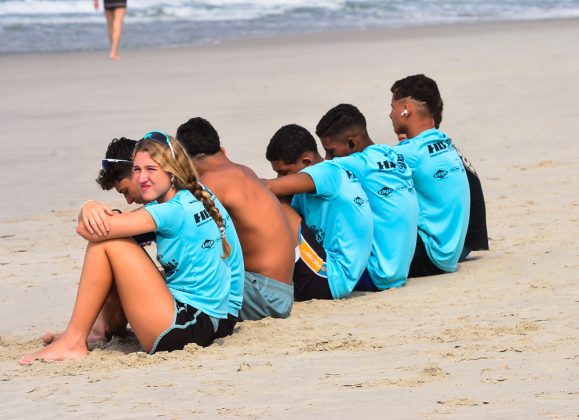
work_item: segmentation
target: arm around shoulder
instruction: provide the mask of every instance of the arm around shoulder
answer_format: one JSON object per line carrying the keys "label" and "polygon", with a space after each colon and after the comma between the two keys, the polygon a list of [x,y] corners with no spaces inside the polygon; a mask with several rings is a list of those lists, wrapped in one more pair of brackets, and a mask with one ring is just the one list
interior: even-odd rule
{"label": "arm around shoulder", "polygon": [[316,192],[316,188],[315,184],[311,176],[306,173],[301,172],[296,174],[288,175],[278,178],[266,181],[266,184],[272,193],[278,197],[288,196],[296,194]]}

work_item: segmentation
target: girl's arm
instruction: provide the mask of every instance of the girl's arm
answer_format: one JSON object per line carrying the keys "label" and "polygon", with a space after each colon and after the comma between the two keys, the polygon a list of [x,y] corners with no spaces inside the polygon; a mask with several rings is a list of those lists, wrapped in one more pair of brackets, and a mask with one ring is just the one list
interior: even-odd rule
{"label": "girl's arm", "polygon": [[139,234],[155,231],[157,226],[152,216],[144,208],[133,212],[128,212],[111,216],[107,214],[102,216],[106,221],[109,228],[105,234],[98,234],[96,231],[90,232],[83,221],[79,220],[76,230],[79,235],[91,242],[98,242],[109,239],[129,237]]}

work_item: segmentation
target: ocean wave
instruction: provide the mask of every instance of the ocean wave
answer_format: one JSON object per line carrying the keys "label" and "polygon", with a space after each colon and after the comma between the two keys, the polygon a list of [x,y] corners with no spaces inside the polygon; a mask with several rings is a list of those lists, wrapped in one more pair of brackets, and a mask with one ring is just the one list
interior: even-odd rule
{"label": "ocean wave", "polygon": [[[124,46],[164,46],[203,43],[250,36],[270,36],[278,33],[319,31],[376,27],[393,27],[464,22],[541,19],[579,17],[579,0],[331,0],[129,0],[125,24],[126,34],[138,34],[138,38],[124,37]],[[96,13],[91,0],[0,0],[0,30],[4,42],[0,44],[0,52],[47,51],[74,49],[90,49],[102,41],[102,31],[94,28],[103,25],[102,3]],[[171,24],[169,31],[161,31],[153,37],[143,35],[147,26],[153,23]]]}

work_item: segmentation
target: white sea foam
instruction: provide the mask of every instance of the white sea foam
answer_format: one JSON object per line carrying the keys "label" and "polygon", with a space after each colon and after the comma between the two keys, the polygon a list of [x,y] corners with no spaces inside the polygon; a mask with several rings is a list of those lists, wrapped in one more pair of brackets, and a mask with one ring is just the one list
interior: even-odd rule
{"label": "white sea foam", "polygon": [[[221,39],[251,36],[269,36],[284,32],[320,31],[347,28],[388,27],[461,22],[542,19],[572,17],[579,17],[579,0],[330,0],[128,0],[127,16],[125,22],[126,33],[139,35],[132,39],[129,34],[123,39],[124,46],[177,45],[192,43],[216,42]],[[102,31],[93,27],[103,24],[102,3],[96,13],[91,0],[0,0],[0,31],[3,41],[0,45],[0,53],[23,51],[82,49],[94,49],[95,39],[102,39]],[[162,25],[171,23],[171,31],[160,31],[153,37],[147,36],[143,27],[154,23]]]}

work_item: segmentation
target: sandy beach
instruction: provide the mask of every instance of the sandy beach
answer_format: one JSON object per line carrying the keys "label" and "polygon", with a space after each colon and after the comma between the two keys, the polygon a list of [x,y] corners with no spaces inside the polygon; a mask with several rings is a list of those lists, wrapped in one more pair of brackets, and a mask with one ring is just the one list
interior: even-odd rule
{"label": "sandy beach", "polygon": [[[391,29],[230,42],[206,47],[123,51],[121,62],[109,62],[106,52],[0,56],[0,124],[2,128],[0,232],[0,408],[1,418],[331,418],[577,418],[579,414],[579,147],[576,140],[579,129],[579,20]],[[231,159],[251,166],[262,177],[274,177],[264,152],[270,137],[283,124],[298,123],[313,131],[321,115],[340,102],[356,104],[366,116],[370,135],[376,143],[396,143],[389,120],[390,86],[396,79],[421,72],[437,80],[446,106],[442,127],[477,168],[485,191],[491,250],[473,254],[454,274],[411,280],[405,288],[378,293],[357,293],[345,300],[296,303],[291,318],[242,323],[234,335],[203,349],[192,345],[182,351],[146,356],[133,339],[117,340],[96,347],[86,359],[18,366],[19,357],[38,347],[44,331],[64,329],[72,310],[86,242],[73,231],[79,206],[90,197],[124,208],[120,195],[100,190],[94,181],[108,141],[121,136],[137,139],[152,129],[174,133],[178,125],[193,116],[204,116],[216,127]]]}

